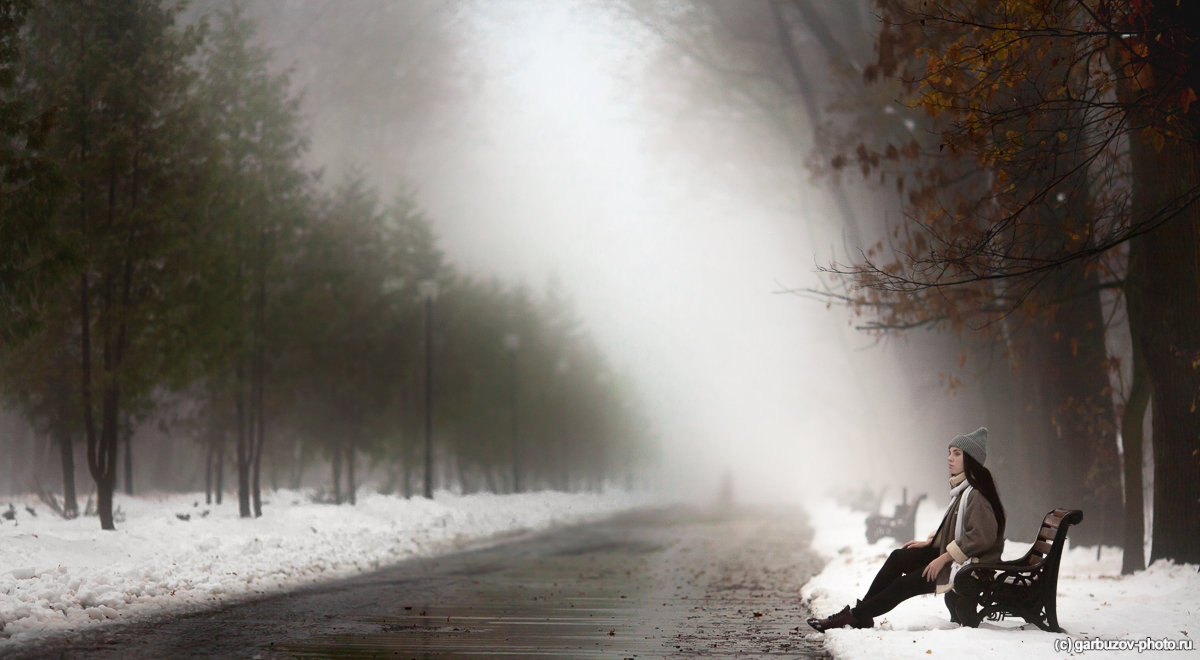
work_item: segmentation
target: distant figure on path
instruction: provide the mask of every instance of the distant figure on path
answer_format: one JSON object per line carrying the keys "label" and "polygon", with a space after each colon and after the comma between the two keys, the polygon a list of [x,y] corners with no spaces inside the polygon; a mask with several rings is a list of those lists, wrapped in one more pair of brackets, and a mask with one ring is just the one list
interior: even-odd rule
{"label": "distant figure on path", "polygon": [[871,628],[874,624],[873,618],[889,611],[905,599],[928,593],[946,594],[952,621],[958,622],[955,608],[976,605],[972,596],[952,592],[953,577],[961,566],[970,561],[1000,561],[1004,542],[1005,514],[991,472],[983,466],[986,459],[987,429],[982,427],[969,434],[957,436],[948,444],[948,460],[951,501],[937,530],[924,541],[911,540],[892,552],[877,574],[866,594],[854,607],[848,605],[837,613],[824,619],[809,618],[807,622],[818,631],[841,627]]}

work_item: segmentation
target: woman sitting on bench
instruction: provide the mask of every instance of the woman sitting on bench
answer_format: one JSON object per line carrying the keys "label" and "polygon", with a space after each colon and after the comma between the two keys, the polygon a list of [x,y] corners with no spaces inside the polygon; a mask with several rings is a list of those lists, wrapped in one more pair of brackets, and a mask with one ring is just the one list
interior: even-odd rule
{"label": "woman sitting on bench", "polygon": [[847,606],[837,613],[824,619],[808,618],[808,624],[818,631],[841,627],[869,628],[874,625],[873,618],[891,610],[902,601],[921,594],[949,592],[958,568],[970,561],[1000,561],[1004,543],[1005,514],[991,472],[982,465],[986,459],[987,429],[982,427],[967,435],[956,436],[949,444],[948,453],[951,493],[951,501],[937,530],[925,541],[912,540],[892,552],[877,574],[866,594],[854,607]]}

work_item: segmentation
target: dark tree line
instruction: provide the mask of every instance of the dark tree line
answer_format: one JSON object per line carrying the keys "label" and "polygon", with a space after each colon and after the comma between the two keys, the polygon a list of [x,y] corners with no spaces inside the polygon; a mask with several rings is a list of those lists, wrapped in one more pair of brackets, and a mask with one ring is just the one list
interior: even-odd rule
{"label": "dark tree line", "polygon": [[[263,476],[299,478],[309,465],[325,461],[332,467],[333,501],[353,501],[362,461],[390,475],[388,487],[411,495],[414,476],[464,490],[593,487],[629,475],[647,440],[646,425],[627,390],[555,289],[537,296],[519,287],[464,276],[442,257],[429,221],[409,194],[384,203],[359,174],[330,185],[301,163],[307,147],[299,97],[255,36],[255,26],[236,3],[193,20],[176,4],[147,0],[31,3],[0,1],[0,156],[0,383],[6,403],[61,452],[64,510],[76,513],[74,445],[84,443],[102,528],[114,529],[112,500],[120,464],[131,492],[134,461],[129,437],[145,423],[171,424],[164,443],[199,442],[209,491],[220,499],[225,464],[233,458],[241,516],[261,516]],[[433,473],[424,471],[425,391],[432,392]],[[426,390],[427,317],[435,378]],[[422,282],[437,282],[437,300],[421,298]]]}

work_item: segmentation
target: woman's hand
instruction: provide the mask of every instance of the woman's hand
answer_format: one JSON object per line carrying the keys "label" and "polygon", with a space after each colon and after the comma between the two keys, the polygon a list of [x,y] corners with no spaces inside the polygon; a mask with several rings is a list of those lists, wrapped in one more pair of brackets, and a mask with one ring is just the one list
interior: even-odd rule
{"label": "woman's hand", "polygon": [[910,540],[903,545],[902,548],[919,547],[927,547],[932,543],[928,540],[924,541]]}
{"label": "woman's hand", "polygon": [[935,581],[946,564],[953,560],[948,553],[944,553],[932,561],[924,568],[923,575],[926,580],[931,582]]}

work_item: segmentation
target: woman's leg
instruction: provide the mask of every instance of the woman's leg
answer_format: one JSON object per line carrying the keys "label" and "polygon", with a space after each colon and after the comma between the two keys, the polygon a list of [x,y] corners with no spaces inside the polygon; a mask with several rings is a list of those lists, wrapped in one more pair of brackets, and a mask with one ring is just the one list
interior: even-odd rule
{"label": "woman's leg", "polygon": [[903,574],[913,572],[920,573],[936,556],[936,550],[930,547],[914,547],[897,549],[891,552],[888,558],[880,569],[863,599],[865,601],[875,596]]}
{"label": "woman's leg", "polygon": [[853,614],[861,619],[873,618],[889,611],[901,602],[916,595],[934,593],[936,589],[936,582],[926,580],[920,571],[913,571],[902,575],[894,579],[885,587],[876,593],[865,598],[852,610]]}
{"label": "woman's leg", "polygon": [[850,625],[857,628],[872,627],[876,609],[880,614],[889,610],[902,600],[921,593],[932,593],[935,589],[935,583],[925,581],[921,571],[937,556],[936,550],[928,547],[911,547],[894,550],[879,571],[866,595],[853,610],[848,606],[840,612],[825,619],[808,618],[809,625],[819,631]]}

